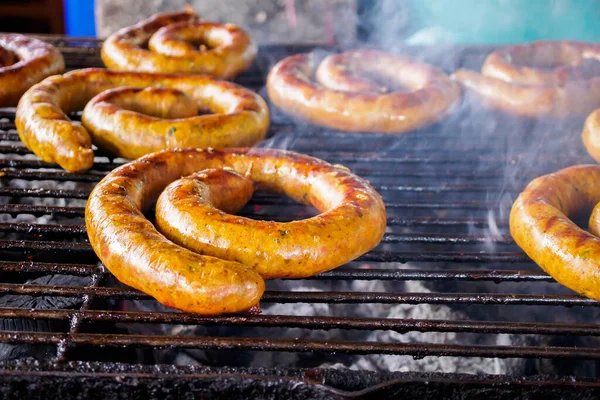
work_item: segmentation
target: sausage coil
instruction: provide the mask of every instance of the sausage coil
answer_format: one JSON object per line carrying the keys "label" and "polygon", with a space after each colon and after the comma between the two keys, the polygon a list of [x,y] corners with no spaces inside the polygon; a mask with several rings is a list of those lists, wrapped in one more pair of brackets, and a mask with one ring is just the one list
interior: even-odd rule
{"label": "sausage coil", "polygon": [[[600,165],[578,165],[533,180],[519,196],[513,205],[510,215],[510,232],[517,244],[542,268],[551,275],[560,283],[581,294],[600,301],[600,208],[596,205],[600,204]],[[579,215],[585,215],[594,208],[589,221],[590,233],[578,227],[570,218]]]}
{"label": "sausage coil", "polygon": [[[181,12],[158,14],[133,26],[122,29],[107,38],[103,44],[101,51],[101,56],[104,63],[110,69],[125,71],[175,73],[208,74],[218,78],[230,79],[247,69],[253,62],[257,53],[257,47],[248,34],[236,25],[201,21],[198,15],[192,9]],[[148,49],[143,48],[147,43]]]}
{"label": "sausage coil", "polygon": [[502,110],[515,115],[527,117],[549,116],[559,118],[589,114],[593,109],[600,107],[600,45],[573,41],[538,41],[530,43],[507,47],[493,52],[487,57],[480,74],[475,71],[460,69],[453,76],[472,96],[488,108]]}
{"label": "sausage coil", "polygon": [[45,42],[18,34],[2,34],[0,38],[0,107],[16,106],[22,95],[33,85],[49,76],[63,72],[65,67],[64,60],[60,51],[53,46]]}
{"label": "sausage coil", "polygon": [[[152,296],[165,305],[186,311],[204,314],[217,314],[247,310],[257,304],[264,289],[263,278],[302,278],[328,270],[350,261],[377,245],[384,235],[387,215],[382,199],[370,185],[344,168],[310,157],[287,151],[258,149],[177,149],[151,154],[129,163],[109,173],[92,191],[86,209],[86,225],[91,245],[102,262],[120,281]],[[313,206],[322,213],[309,219],[282,223],[253,220],[229,214],[241,208],[252,195],[254,189],[284,194],[301,203]],[[149,210],[158,197],[156,217],[159,232],[143,214]]]}
{"label": "sausage coil", "polygon": [[[187,147],[228,147],[252,145],[263,139],[269,127],[269,110],[263,99],[253,92],[233,83],[216,80],[207,76],[139,73],[110,71],[102,69],[83,69],[48,78],[31,88],[22,98],[17,109],[16,124],[22,142],[44,161],[57,163],[67,171],[80,171],[90,168],[93,163],[92,140],[100,148],[120,157],[131,158],[168,148]],[[83,109],[90,100],[82,119],[84,127],[69,120],[68,113]],[[196,115],[198,111],[209,110],[216,114]],[[115,88],[122,89],[102,93]]]}
{"label": "sausage coil", "polygon": [[[285,112],[317,125],[348,131],[403,133],[437,121],[445,115],[460,96],[460,89],[443,71],[405,56],[363,50],[348,52],[327,57],[318,67],[315,82],[313,75],[315,60],[312,54],[295,55],[281,60],[269,73],[267,83],[269,97],[274,104]],[[393,83],[391,88],[379,82]],[[400,88],[408,88],[407,92]]]}

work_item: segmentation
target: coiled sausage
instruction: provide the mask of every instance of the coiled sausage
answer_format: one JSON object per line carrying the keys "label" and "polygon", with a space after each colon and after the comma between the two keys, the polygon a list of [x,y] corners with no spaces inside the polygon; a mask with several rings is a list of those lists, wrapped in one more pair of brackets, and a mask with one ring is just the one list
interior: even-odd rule
{"label": "coiled sausage", "polygon": [[[165,305],[196,313],[213,314],[246,310],[257,303],[264,288],[262,278],[305,277],[334,268],[355,258],[377,245],[385,232],[386,216],[383,200],[370,185],[345,169],[314,158],[287,151],[258,149],[176,149],[147,155],[109,173],[92,191],[86,207],[86,225],[91,245],[102,262],[119,280],[152,296]],[[284,194],[301,203],[315,206],[322,214],[308,219],[283,223],[250,220],[220,211],[236,212],[251,196],[254,189]],[[143,214],[152,206],[160,194],[156,214],[159,233]],[[173,183],[179,177],[196,174]]]}
{"label": "coiled sausage", "polygon": [[520,116],[528,117],[549,116],[559,118],[581,115],[586,115],[600,106],[600,45],[573,41],[537,41],[531,43],[511,46],[495,51],[487,57],[480,74],[474,71],[462,69],[455,72],[453,76],[474,98],[488,108],[502,110]]}
{"label": "coiled sausage", "polygon": [[[460,88],[440,70],[405,56],[394,55],[372,50],[362,50],[329,56],[319,66],[316,76],[317,82],[313,80],[315,58],[314,54],[301,54],[282,59],[268,74],[267,87],[270,100],[285,112],[315,124],[340,130],[391,133],[403,133],[437,121],[445,115],[460,96]],[[397,87],[388,87],[380,82],[391,83]]]}
{"label": "coiled sausage", "polygon": [[[563,169],[554,173],[534,179],[519,196],[513,205],[510,215],[510,232],[517,244],[542,268],[562,284],[577,292],[600,301],[600,241],[598,225],[599,211],[596,206],[600,203],[600,165],[579,165]],[[587,213],[596,207],[590,219],[590,230],[595,233],[588,232],[578,227],[570,218]]]}
{"label": "coiled sausage", "polygon": [[[198,15],[191,8],[181,12],[158,14],[133,26],[124,28],[107,38],[103,44],[101,52],[102,59],[107,67],[114,70],[148,72],[206,74],[226,79],[232,78],[249,67],[253,62],[257,53],[257,47],[247,33],[236,25],[201,21]],[[143,48],[147,43],[148,49]]]}
{"label": "coiled sausage", "polygon": [[53,46],[40,40],[17,34],[2,34],[0,38],[0,60],[2,65],[0,69],[0,107],[16,106],[22,95],[33,85],[49,76],[63,72],[65,67],[64,60],[60,51]]}
{"label": "coiled sausage", "polygon": [[[218,147],[247,146],[255,144],[265,136],[269,125],[269,113],[267,105],[261,97],[253,92],[233,83],[213,79],[207,76],[121,72],[98,69],[83,69],[48,78],[31,88],[22,98],[17,109],[16,124],[22,142],[44,161],[57,163],[67,171],[80,171],[90,168],[93,164],[92,137],[97,145],[107,151],[119,156],[133,158],[166,148],[185,147]],[[169,88],[178,92],[177,99],[187,97],[187,104],[196,103],[198,109],[207,108],[216,114],[192,116],[182,119],[162,119],[141,114],[137,111],[174,116],[168,111],[176,102],[167,100],[163,106],[155,101],[158,96],[152,89],[140,90],[147,87],[154,88]],[[120,87],[130,87],[120,91],[105,93],[94,99],[83,118],[84,127],[71,121],[66,114],[81,109],[95,96],[107,90]],[[127,106],[134,110],[124,110],[119,106]]]}

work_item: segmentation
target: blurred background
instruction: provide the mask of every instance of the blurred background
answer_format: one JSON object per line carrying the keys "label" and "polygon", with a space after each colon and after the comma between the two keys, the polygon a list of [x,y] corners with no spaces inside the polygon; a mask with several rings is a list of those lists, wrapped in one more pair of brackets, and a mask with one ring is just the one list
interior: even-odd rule
{"label": "blurred background", "polygon": [[205,19],[237,23],[250,31],[256,40],[262,44],[285,43],[352,45],[356,43],[377,43],[385,45],[403,43],[416,44],[464,43],[503,44],[543,39],[575,39],[600,42],[600,0],[287,0],[13,0],[0,0],[0,21],[3,31],[62,34],[73,36],[107,36],[119,28],[130,25],[157,12],[179,10],[189,2]]}

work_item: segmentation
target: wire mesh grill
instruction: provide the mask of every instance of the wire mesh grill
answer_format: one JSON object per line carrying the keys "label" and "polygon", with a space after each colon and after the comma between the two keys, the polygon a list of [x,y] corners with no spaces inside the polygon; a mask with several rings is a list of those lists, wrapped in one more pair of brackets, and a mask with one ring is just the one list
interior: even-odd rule
{"label": "wire mesh grill", "polygon": [[[509,317],[503,320],[475,317],[464,320],[386,318],[378,315],[363,317],[284,315],[243,315],[204,317],[176,312],[124,310],[118,306],[122,300],[150,300],[145,294],[116,284],[108,271],[99,264],[87,240],[83,218],[85,200],[94,183],[123,161],[99,153],[92,170],[71,175],[32,156],[19,140],[14,125],[14,110],[6,109],[0,112],[0,214],[5,217],[0,224],[0,295],[73,297],[77,305],[69,309],[0,307],[0,319],[64,321],[61,330],[52,332],[0,330],[0,343],[54,346],[53,362],[76,360],[102,360],[89,348],[161,348],[228,349],[258,351],[315,352],[356,355],[371,354],[394,354],[420,357],[464,357],[600,359],[600,347],[545,345],[500,346],[461,341],[450,343],[415,342],[411,343],[279,337],[278,329],[390,331],[399,332],[455,332],[459,333],[578,336],[599,337],[600,327],[592,322],[566,321],[541,322],[527,316],[531,307],[542,306],[550,313],[568,307],[578,312],[597,308],[599,303],[565,290],[544,273],[516,246],[509,235],[507,216],[513,199],[532,178],[571,165],[592,161],[579,142],[580,121],[555,122],[521,121],[506,116],[487,113],[473,119],[472,111],[463,110],[433,126],[399,137],[351,134],[312,127],[274,113],[267,146],[283,147],[344,165],[371,182],[384,198],[388,212],[388,230],[380,246],[348,265],[303,281],[304,288],[314,282],[331,282],[331,291],[268,289],[261,304],[278,303],[369,304],[436,304],[467,308],[478,307],[482,316],[492,307],[504,307]],[[110,328],[128,323],[219,326],[238,327],[237,336],[134,335]],[[259,219],[290,220],[310,215],[311,210],[274,195],[258,194],[241,213]],[[67,41],[61,38],[46,37],[63,50],[69,68],[101,66],[97,40]],[[258,63],[258,67],[238,78],[238,82],[264,94],[264,78],[268,65],[291,49],[273,48]],[[86,277],[85,285],[23,284],[27,278],[50,274]],[[452,56],[452,68],[467,65],[475,69],[487,53],[481,49],[465,48]],[[344,290],[343,282],[380,281],[395,283],[397,290],[381,292]],[[432,283],[433,291],[419,293],[402,291],[401,283],[410,281]],[[273,328],[269,336],[245,337],[245,327]],[[22,216],[51,217],[52,223],[33,223]],[[438,50],[427,55],[435,62],[449,63]],[[549,142],[563,144],[566,139],[569,151],[555,152],[557,146],[543,146]],[[542,132],[542,136],[530,136],[529,131]]]}

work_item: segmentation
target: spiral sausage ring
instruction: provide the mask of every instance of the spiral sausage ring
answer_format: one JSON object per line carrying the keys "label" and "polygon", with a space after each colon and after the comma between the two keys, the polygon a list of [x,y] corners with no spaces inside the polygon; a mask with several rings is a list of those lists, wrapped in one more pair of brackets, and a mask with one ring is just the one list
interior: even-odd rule
{"label": "spiral sausage ring", "polygon": [[[598,184],[600,180],[600,165],[578,165],[533,180],[519,196],[513,205],[510,215],[510,232],[516,242],[538,265],[555,278],[558,282],[583,295],[600,301],[600,206],[600,190]],[[594,208],[589,221],[589,232],[578,227],[570,218],[577,215],[583,215]]]}
{"label": "spiral sausage ring", "polygon": [[[151,154],[129,163],[109,173],[92,191],[86,207],[85,220],[90,242],[98,257],[117,279],[152,296],[165,305],[185,311],[209,315],[247,310],[257,304],[264,290],[263,278],[303,278],[331,269],[350,261],[377,245],[383,236],[386,224],[386,211],[381,197],[368,183],[345,169],[314,158],[287,151],[258,149],[177,149]],[[313,206],[322,213],[309,219],[287,222],[259,221],[228,214],[237,211],[247,202],[254,189],[284,194],[301,203]],[[144,215],[158,198],[156,216],[158,231]]]}
{"label": "spiral sausage ring", "polygon": [[[327,57],[318,67],[315,83],[313,76],[315,60],[312,54],[295,55],[281,60],[270,72],[267,81],[268,94],[273,103],[287,113],[304,119],[314,124],[341,130],[370,132],[403,133],[437,121],[445,115],[460,96],[460,88],[439,69],[418,62],[408,57],[381,52],[380,51],[352,51]],[[396,86],[407,87],[408,91],[388,88],[377,81],[390,82]],[[367,78],[373,75],[377,80]]]}
{"label": "spiral sausage ring", "polygon": [[59,50],[45,42],[18,34],[5,34],[0,36],[0,107],[16,106],[21,97],[31,86],[49,76],[63,72],[65,67],[64,60]]}
{"label": "spiral sausage ring", "polygon": [[[206,76],[120,72],[101,69],[83,69],[48,78],[31,88],[22,98],[17,109],[16,124],[19,135],[24,144],[44,161],[57,163],[68,171],[80,171],[90,168],[93,163],[92,139],[98,147],[117,156],[132,158],[167,148],[188,147],[231,147],[252,145],[263,139],[269,127],[269,113],[267,105],[259,95],[238,85]],[[82,126],[68,119],[67,114],[85,107]],[[215,114],[197,115],[199,111],[208,111]]]}
{"label": "spiral sausage ring", "polygon": [[[257,47],[248,34],[236,25],[200,21],[199,16],[191,9],[181,12],[158,14],[133,26],[124,28],[107,38],[103,44],[101,52],[102,60],[108,68],[116,70],[146,72],[179,73],[205,74],[229,80],[245,70],[253,63],[257,53]],[[149,50],[145,49],[146,44]]]}
{"label": "spiral sausage ring", "polygon": [[455,72],[453,77],[479,101],[489,108],[503,110],[512,114],[526,117],[549,116],[560,118],[581,115],[586,115],[596,108],[600,107],[600,45],[573,41],[538,41],[530,43],[512,46],[495,51],[487,57],[480,74],[476,72],[462,69]]}

